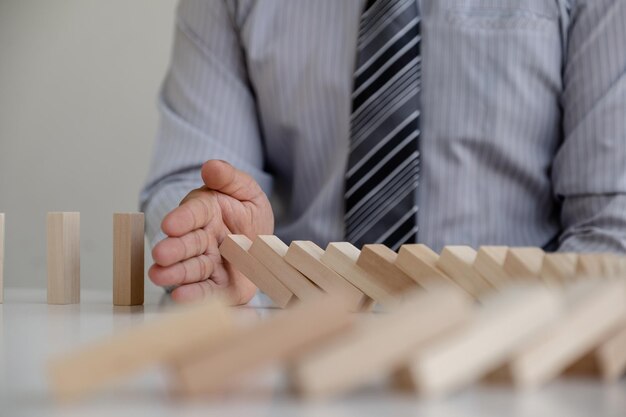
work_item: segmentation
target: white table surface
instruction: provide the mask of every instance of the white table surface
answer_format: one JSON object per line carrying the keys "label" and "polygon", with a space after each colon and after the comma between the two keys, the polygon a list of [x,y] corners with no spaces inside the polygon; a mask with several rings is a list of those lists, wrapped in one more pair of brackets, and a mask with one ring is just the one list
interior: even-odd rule
{"label": "white table surface", "polygon": [[[268,370],[257,376],[257,384],[219,398],[188,400],[177,399],[168,394],[166,373],[160,369],[151,370],[107,389],[77,404],[61,406],[50,395],[45,374],[45,363],[54,355],[161,315],[170,302],[158,292],[147,292],[145,305],[137,307],[112,307],[110,292],[83,291],[81,305],[50,306],[45,303],[45,290],[9,289],[5,290],[5,303],[0,305],[0,416],[209,416],[338,416],[391,416],[408,415],[431,416],[569,416],[626,416],[626,380],[609,386],[595,380],[562,378],[535,392],[516,392],[505,386],[476,385],[443,399],[429,401],[393,391],[383,384],[376,384],[334,400],[322,402],[307,402],[298,399],[285,390],[281,370]],[[249,314],[264,314],[265,299],[255,298]]]}

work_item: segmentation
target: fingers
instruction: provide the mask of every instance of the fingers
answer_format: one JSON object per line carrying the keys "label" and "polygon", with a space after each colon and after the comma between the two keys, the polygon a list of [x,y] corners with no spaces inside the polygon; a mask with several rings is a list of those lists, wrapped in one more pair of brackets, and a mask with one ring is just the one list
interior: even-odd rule
{"label": "fingers", "polygon": [[249,175],[237,169],[225,161],[217,160],[208,160],[202,167],[201,174],[204,182],[207,188],[215,190],[232,197],[240,201],[255,201],[265,195],[264,194],[258,183]]}
{"label": "fingers", "polygon": [[201,255],[207,251],[210,241],[206,231],[203,229],[198,229],[179,237],[172,237],[164,239],[155,246],[152,251],[152,257],[156,264],[165,267],[170,266],[178,262]]}
{"label": "fingers", "polygon": [[184,200],[182,204],[166,215],[162,223],[162,231],[169,236],[178,237],[182,236],[192,231],[203,227],[207,225],[214,214],[209,200],[211,196],[199,193],[192,198]]}
{"label": "fingers", "polygon": [[154,263],[150,268],[148,274],[153,283],[159,286],[170,286],[194,283],[205,280],[210,277],[214,270],[214,264],[210,257],[206,255],[200,255],[165,267]]}

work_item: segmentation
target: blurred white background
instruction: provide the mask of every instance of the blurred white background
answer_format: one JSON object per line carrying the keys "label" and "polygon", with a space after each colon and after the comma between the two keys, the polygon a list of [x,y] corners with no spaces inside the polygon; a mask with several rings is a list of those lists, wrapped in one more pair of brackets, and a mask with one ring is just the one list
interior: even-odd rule
{"label": "blurred white background", "polygon": [[[5,286],[46,288],[45,216],[47,211],[81,211],[81,284],[83,288],[110,288],[112,284],[112,212],[138,210],[138,194],[147,172],[157,122],[156,97],[168,63],[173,31],[175,0],[0,0],[0,211],[6,214]],[[148,256],[146,267],[152,262]]]}

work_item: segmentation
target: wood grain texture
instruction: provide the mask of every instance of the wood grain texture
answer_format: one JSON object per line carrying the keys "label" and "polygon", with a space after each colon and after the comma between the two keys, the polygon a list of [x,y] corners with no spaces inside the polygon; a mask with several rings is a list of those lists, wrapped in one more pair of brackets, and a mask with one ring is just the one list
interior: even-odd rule
{"label": "wood grain texture", "polygon": [[323,290],[328,293],[340,298],[344,301],[346,307],[351,311],[358,311],[369,298],[351,283],[320,261],[324,250],[311,241],[292,241],[284,258],[286,262],[291,265],[318,285]]}
{"label": "wood grain texture", "polygon": [[202,305],[182,308],[168,314],[162,318],[133,328],[77,350],[55,358],[50,362],[48,367],[51,387],[56,396],[62,400],[76,400],[110,383],[155,365],[172,360],[177,357],[183,357],[196,349],[210,349],[211,345],[220,340],[233,330],[233,322],[229,308],[218,299],[213,299]]}
{"label": "wood grain texture", "polygon": [[474,262],[473,267],[476,271],[478,273],[495,288],[502,288],[511,283],[508,275],[504,269],[504,264],[507,252],[510,249],[506,246],[481,246],[478,251]]}
{"label": "wood grain texture", "polygon": [[354,331],[348,332],[300,358],[291,366],[289,374],[295,388],[300,393],[307,397],[323,397],[336,396],[365,384],[378,376],[389,374],[404,364],[415,351],[434,338],[451,329],[461,325],[471,317],[471,303],[468,297],[453,288],[439,288],[430,292],[420,291],[407,298],[402,304],[389,313],[356,327]]}
{"label": "wood grain texture", "polygon": [[113,218],[113,304],[123,306],[142,305],[144,301],[144,213],[114,213]]}
{"label": "wood grain texture", "polygon": [[539,386],[553,379],[605,341],[608,333],[617,327],[626,315],[626,281],[611,281],[603,282],[583,281],[569,288],[567,294],[567,310],[532,343],[525,347],[512,358],[508,366],[510,375],[517,386],[526,388]]}
{"label": "wood grain texture", "polygon": [[57,212],[47,214],[47,271],[48,279],[47,300],[48,304],[74,304],[80,302],[80,213],[74,212]]}
{"label": "wood grain texture", "polygon": [[395,262],[397,266],[419,285],[426,290],[438,289],[444,286],[458,289],[467,294],[467,292],[437,267],[437,262],[440,256],[427,246],[423,244],[406,244],[401,247]]}
{"label": "wood grain texture", "polygon": [[468,246],[446,246],[442,251],[437,263],[438,268],[442,270],[445,274],[466,290],[469,294],[478,299],[485,293],[493,288],[483,277],[474,270],[473,265],[476,258],[476,251],[472,248]]}
{"label": "wood grain texture", "polygon": [[499,293],[492,293],[477,310],[475,317],[468,325],[434,342],[417,352],[406,368],[401,371],[397,377],[404,382],[409,382],[412,388],[421,394],[432,396],[442,395],[475,381],[504,364],[508,358],[520,344],[528,340],[539,330],[557,317],[560,305],[557,297],[547,289],[537,286],[526,288],[510,288]]}
{"label": "wood grain texture", "polygon": [[4,254],[5,248],[4,250],[5,242],[5,214],[0,212],[0,304],[3,303],[4,297]]}
{"label": "wood grain texture", "polygon": [[279,307],[284,308],[297,299],[291,291],[262,264],[248,252],[252,244],[251,240],[247,237],[243,235],[228,235],[221,244],[219,249],[222,257],[249,279],[275,303]]}
{"label": "wood grain texture", "polygon": [[287,311],[277,313],[255,324],[239,328],[232,335],[225,337],[212,349],[195,353],[186,357],[179,356],[173,363],[172,370],[176,380],[176,389],[186,395],[209,394],[236,384],[238,378],[255,371],[264,366],[283,362],[293,357],[300,355],[341,332],[345,332],[353,320],[353,315],[346,310],[341,300],[328,295],[323,295],[314,300],[303,301]]}
{"label": "wood grain texture", "polygon": [[401,269],[396,266],[397,253],[384,245],[380,244],[368,244],[363,246],[360,254],[357,260],[357,265],[369,273],[377,279],[376,283],[387,292],[401,298],[405,292],[418,289],[417,283],[404,273]]}
{"label": "wood grain texture", "polygon": [[255,238],[248,252],[262,264],[292,292],[299,300],[308,300],[319,297],[322,293],[319,287],[283,259],[288,250],[288,246],[276,236],[272,235],[260,235]]}

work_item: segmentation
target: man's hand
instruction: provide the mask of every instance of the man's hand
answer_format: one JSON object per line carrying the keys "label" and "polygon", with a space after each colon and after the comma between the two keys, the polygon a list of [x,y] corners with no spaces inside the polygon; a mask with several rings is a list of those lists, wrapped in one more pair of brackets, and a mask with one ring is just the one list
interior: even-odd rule
{"label": "man's hand", "polygon": [[205,186],[189,193],[182,201],[179,207],[173,210],[163,219],[162,230],[168,237],[160,242],[153,248],[152,255],[155,262],[149,270],[149,276],[156,285],[165,286],[178,286],[172,293],[172,299],[179,301],[193,301],[212,294],[223,294],[234,304],[242,304],[248,302],[254,295],[256,287],[244,276],[227,263],[223,262],[218,249],[224,238],[229,234],[244,234],[251,238],[259,234],[273,234],[274,220],[271,206],[265,194],[255,180],[247,174],[220,160],[209,160],[202,166],[202,176]]}

